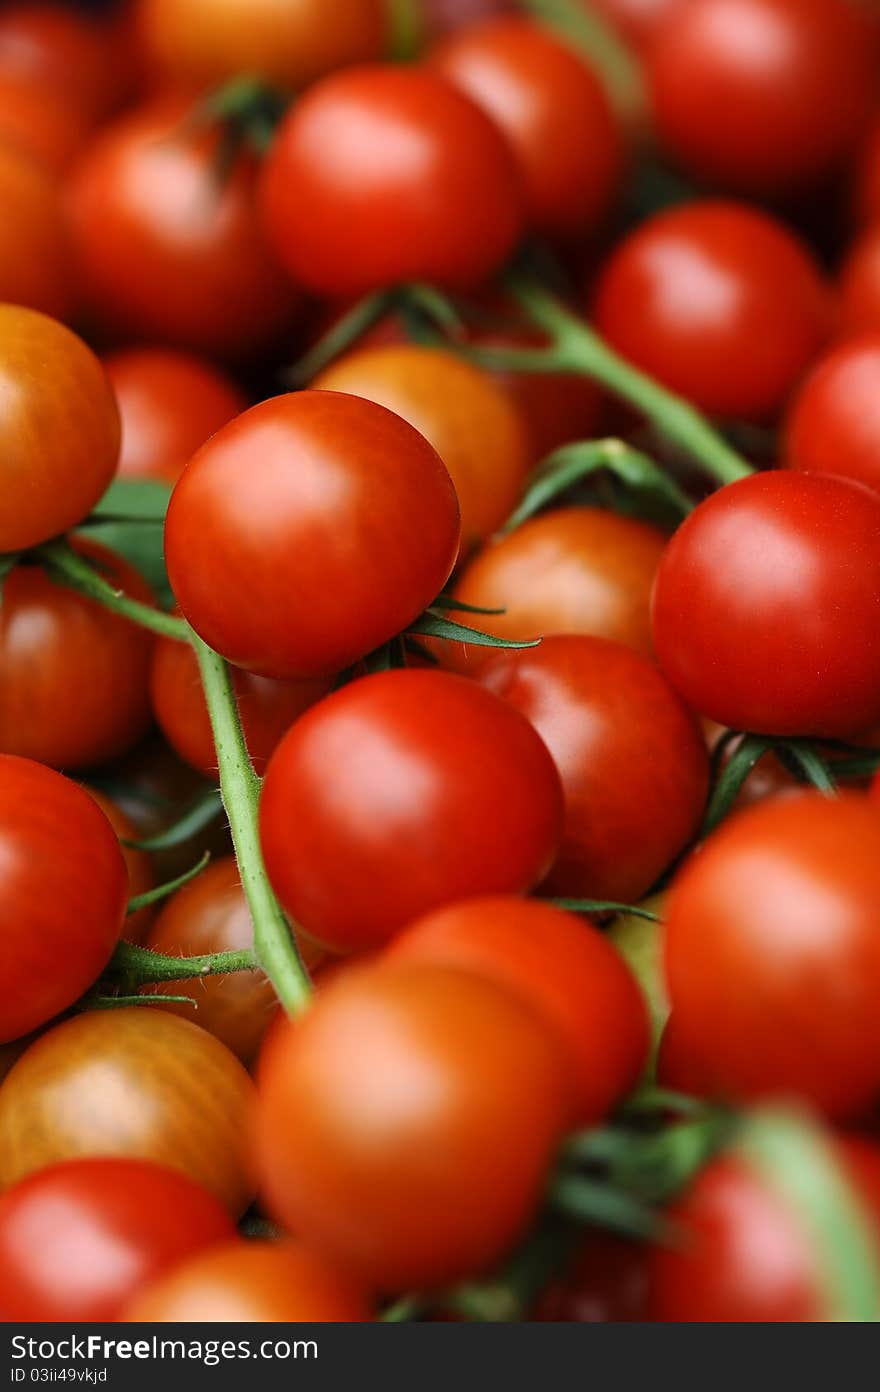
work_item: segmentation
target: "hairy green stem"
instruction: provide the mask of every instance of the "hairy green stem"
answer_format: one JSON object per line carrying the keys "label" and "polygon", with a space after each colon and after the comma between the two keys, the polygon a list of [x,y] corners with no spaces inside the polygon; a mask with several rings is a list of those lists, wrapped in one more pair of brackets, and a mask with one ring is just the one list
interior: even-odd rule
{"label": "hairy green stem", "polygon": [[181,641],[186,641],[188,636],[186,625],[182,620],[133,599],[108,581],[86,560],[70,547],[66,541],[58,540],[39,547],[34,553],[52,577],[56,577],[68,587],[98,602],[108,609],[155,633]]}
{"label": "hairy green stem", "polygon": [[122,941],[118,946],[111,961],[110,972],[123,975],[133,982],[143,984],[260,970],[253,951],[246,949],[183,957],[170,956]]}

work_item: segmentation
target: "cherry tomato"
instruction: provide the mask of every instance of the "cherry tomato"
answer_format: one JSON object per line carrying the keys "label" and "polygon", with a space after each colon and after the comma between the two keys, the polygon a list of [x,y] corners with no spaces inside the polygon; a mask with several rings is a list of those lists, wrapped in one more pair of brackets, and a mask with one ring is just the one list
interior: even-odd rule
{"label": "cherry tomato", "polygon": [[[153,1161],[179,1171],[212,1193],[237,1216],[251,1203],[255,1189],[246,1152],[253,1086],[241,1063],[216,1038],[195,1024],[149,1006],[87,1011],[52,1027],[19,1058],[0,1090],[0,1185],[5,1187],[50,1164],[80,1157],[111,1157]],[[57,975],[57,956],[52,965]]]}
{"label": "cherry tomato", "polygon": [[3,905],[3,932],[0,936],[0,1042],[17,1039],[70,1005],[92,984],[107,963],[120,936],[127,902],[127,874],[115,832],[87,792],[53,771],[30,760],[2,754],[0,758],[0,886]]}
{"label": "cherry tomato", "polygon": [[496,654],[480,669],[480,682],[523,712],[541,736],[558,767],[565,796],[565,821],[561,848],[545,888],[562,896],[638,903],[697,831],[708,793],[709,767],[704,739],[693,716],[653,664],[619,644],[587,636],[558,636],[545,639],[537,648]]}
{"label": "cherry tomato", "polygon": [[653,605],[654,640],[663,671],[693,709],[729,728],[775,734],[848,737],[877,724],[880,714],[880,639],[875,622],[880,602],[880,500],[875,493],[843,479],[780,471],[753,475],[720,490],[701,503],[674,535],[658,572]]}
{"label": "cherry tomato", "polygon": [[89,131],[89,124],[82,113],[51,92],[4,74],[0,62],[0,139],[55,173],[64,169],[85,142]]}
{"label": "cherry tomato", "polygon": [[130,1159],[81,1159],[47,1167],[0,1194],[0,1308],[6,1321],[115,1321],[127,1301],[147,1285],[207,1247],[233,1239],[235,1227],[217,1199],[175,1171],[156,1164]]}
{"label": "cherry tomato", "polygon": [[583,0],[584,5],[595,10],[612,24],[629,43],[638,50],[646,50],[668,17],[683,0]]}
{"label": "cherry tomato", "polygon": [[869,1106],[880,1090],[880,946],[875,929],[880,897],[880,809],[854,792],[830,800],[813,791],[758,804],[728,820],[680,871],[669,899],[665,946],[666,975],[679,1049],[691,1052],[720,1094],[743,1100],[782,1093],[804,1098],[834,1116],[853,1116]]}
{"label": "cherry tomato", "polygon": [[[514,640],[529,640],[552,634],[585,633],[617,640],[648,656],[651,652],[649,603],[654,576],[667,540],[655,527],[599,509],[578,506],[552,510],[532,519],[479,552],[464,571],[451,592],[456,599],[480,608],[505,610],[499,615],[467,614],[468,626]],[[451,642],[437,645],[436,653],[444,665],[462,671],[477,671],[492,657],[491,649]]]}
{"label": "cherry tomato", "polygon": [[465,552],[489,536],[508,519],[521,495],[529,462],[529,440],[526,422],[508,394],[482,371],[443,349],[411,345],[370,348],[351,354],[324,371],[313,384],[319,388],[350,393],[374,401],[403,417],[434,446],[450,473],[459,500],[462,522],[462,547]]}
{"label": "cherry tomato", "polygon": [[167,516],[164,546],[170,579],[181,610],[205,641],[235,664],[275,678],[310,677],[336,673],[405,629],[441,591],[456,557],[460,532],[458,507],[451,481],[435,451],[411,426],[381,406],[339,393],[301,392],[263,401],[226,426],[197,454],[174,489]]}
{"label": "cherry tomato", "polygon": [[784,445],[784,461],[788,467],[810,472],[827,473],[849,478],[880,491],[880,331],[845,343],[820,360],[795,397],[787,418]]}
{"label": "cherry tomato", "polygon": [[275,251],[295,281],[314,293],[339,297],[354,296],[398,282],[428,280],[446,289],[467,290],[488,279],[512,253],[523,227],[523,197],[518,170],[504,136],[481,110],[438,75],[424,69],[377,65],[346,70],[324,79],[297,101],[279,128],[264,167],[261,196],[265,226]]}
{"label": "cherry tomato", "polygon": [[650,217],[620,243],[601,271],[595,293],[595,322],[612,346],[639,367],[704,410],[719,416],[760,420],[774,413],[821,347],[830,327],[830,299],[818,268],[806,246],[771,216],[742,204],[706,200],[670,208]]}
{"label": "cherry tomato", "polygon": [[472,972],[523,1001],[558,1038],[567,1058],[575,1100],[573,1120],[583,1126],[598,1123],[632,1089],[642,1072],[648,1053],[648,1015],[638,986],[618,953],[592,924],[535,901],[499,897],[455,904],[416,921],[394,941],[384,961],[418,963]]}
{"label": "cherry tomato", "polygon": [[[217,759],[212,730],[194,651],[190,645],[160,638],[154,649],[151,680],[152,705],[156,720],[168,741],[182,759],[216,781]],[[280,682],[234,668],[232,679],[238,708],[251,758],[257,772],[262,775],[271,755],[285,733],[301,714],[330,690],[332,683],[324,677]]]}
{"label": "cherry tomato", "polygon": [[[773,1189],[739,1157],[722,1155],[700,1172],[688,1192],[669,1209],[669,1219],[686,1234],[684,1241],[653,1249],[650,1259],[648,1315],[651,1319],[669,1322],[817,1322],[826,1319],[822,1251],[787,1206],[784,1195]],[[838,1166],[860,1205],[880,1258],[880,1152],[869,1144],[846,1138],[832,1142]]]}
{"label": "cherry tomato", "polygon": [[116,470],[120,433],[118,414],[111,389],[101,365],[84,342],[63,325],[34,310],[14,305],[0,305],[0,371],[4,384],[0,423],[0,553],[29,548],[77,524],[104,492]]}
{"label": "cherry tomato", "polygon": [[532,231],[551,237],[576,238],[596,229],[608,212],[622,178],[623,139],[605,87],[581,56],[546,28],[523,17],[513,17],[466,28],[444,42],[430,55],[431,64],[487,112],[508,138],[520,164],[525,181],[527,220]]}
{"label": "cherry tomato", "polygon": [[561,825],[561,787],[549,753],[525,718],[495,695],[451,674],[417,669],[382,673],[357,680],[333,694],[301,718],[275,751],[264,781],[260,811],[261,838],[269,877],[284,907],[312,938],[340,950],[367,949],[386,941],[416,916],[464,898],[485,894],[526,892],[546,874],[556,853]]}
{"label": "cherry tomato", "polygon": [[124,50],[117,41],[112,27],[73,10],[68,4],[41,2],[5,4],[0,12],[0,73],[31,85],[51,98],[60,97],[74,110],[78,109],[92,121],[105,117],[126,93],[132,76]]}
{"label": "cherry tomato", "polygon": [[72,172],[69,197],[73,242],[84,308],[110,334],[185,348],[223,358],[241,358],[270,346],[291,319],[296,300],[265,244],[253,207],[256,161],[242,149],[222,176],[217,165],[222,132],[189,123],[186,102],[163,98],[119,119],[98,134]]}
{"label": "cherry tomato", "polygon": [[658,27],[645,55],[654,126],[661,146],[697,177],[757,196],[812,183],[850,153],[873,105],[877,50],[870,23],[849,0],[689,0],[673,7]]}
{"label": "cherry tomato", "polygon": [[845,259],[839,275],[839,327],[842,338],[880,331],[880,224],[868,229],[854,245]]}
{"label": "cherry tomato", "polygon": [[466,972],[411,963],[356,970],[324,991],[305,1016],[276,1035],[262,1060],[256,1140],[261,1173],[270,1207],[287,1226],[368,1284],[383,1290],[430,1289],[479,1272],[505,1254],[533,1216],[571,1104],[563,1058],[555,1038],[516,997]]}
{"label": "cherry tomato", "polygon": [[153,478],[174,483],[196,450],[222,426],[246,409],[246,400],[236,385],[211,363],[181,352],[150,348],[121,350],[104,358],[104,366],[116,396],[122,422],[122,439],[119,467],[120,477]]}
{"label": "cherry tomato", "polygon": [[0,225],[0,302],[20,304],[63,319],[70,314],[73,304],[70,245],[61,201],[55,181],[40,163],[5,140],[0,138],[0,200],[4,210]]}
{"label": "cherry tomato", "polygon": [[603,1323],[608,1322],[645,1322],[648,1287],[647,1255],[645,1245],[596,1230],[585,1237],[567,1268],[544,1292],[530,1318],[539,1322]]}
{"label": "cherry tomato", "polygon": [[[117,803],[93,787],[83,785],[109,821],[120,842],[120,847],[128,874],[128,900],[154,889],[156,882],[156,875],[149,854],[128,844],[139,839],[139,833],[135,824]],[[152,906],[148,905],[126,917],[122,935],[127,942],[138,943],[142,941],[153,915]]]}

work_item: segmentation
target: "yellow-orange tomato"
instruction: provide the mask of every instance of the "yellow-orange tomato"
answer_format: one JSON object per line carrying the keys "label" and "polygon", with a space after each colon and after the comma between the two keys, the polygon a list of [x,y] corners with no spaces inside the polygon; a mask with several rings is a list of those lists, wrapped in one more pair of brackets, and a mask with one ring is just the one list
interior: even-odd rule
{"label": "yellow-orange tomato", "polygon": [[[145,852],[124,843],[137,840],[139,836],[136,826],[119,805],[97,789],[84,784],[86,789],[104,813],[120,840],[123,857],[128,872],[129,890],[129,900],[151,890],[155,886],[156,878],[150,856]],[[142,941],[153,915],[153,907],[148,905],[127,917],[123,929],[122,938],[131,943],[138,943]]]}
{"label": "yellow-orange tomato", "polygon": [[60,195],[53,176],[40,162],[4,139],[0,144],[0,267],[0,301],[27,306],[59,318],[67,318],[72,309],[74,300],[70,244]]}

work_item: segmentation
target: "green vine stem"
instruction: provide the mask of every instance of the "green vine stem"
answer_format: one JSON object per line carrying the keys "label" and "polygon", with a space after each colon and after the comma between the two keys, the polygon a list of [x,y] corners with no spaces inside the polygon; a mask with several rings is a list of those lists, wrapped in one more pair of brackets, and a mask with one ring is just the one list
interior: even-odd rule
{"label": "green vine stem", "polygon": [[206,867],[210,859],[210,852],[205,851],[199,861],[189,869],[173,879],[129,899],[126,915],[130,916],[149,906],[160,902],[170,897],[199,875]]}
{"label": "green vine stem", "polygon": [[145,984],[260,970],[254,951],[246,949],[185,957],[170,956],[122,941],[118,946],[111,961],[109,973],[121,975],[133,983]]}
{"label": "green vine stem", "polygon": [[38,547],[34,554],[51,576],[56,577],[70,588],[98,602],[108,609],[160,635],[185,642],[188,637],[187,626],[181,619],[133,599],[110,583],[63,540],[57,540]]}

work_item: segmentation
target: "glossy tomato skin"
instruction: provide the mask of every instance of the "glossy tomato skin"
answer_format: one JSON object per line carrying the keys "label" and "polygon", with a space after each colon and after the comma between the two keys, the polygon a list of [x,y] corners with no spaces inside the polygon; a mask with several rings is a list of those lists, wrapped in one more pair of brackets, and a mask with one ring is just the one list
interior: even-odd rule
{"label": "glossy tomato skin", "polygon": [[588,1234],[583,1240],[570,1264],[544,1292],[530,1318],[539,1322],[596,1323],[645,1321],[648,1279],[646,1250],[644,1245],[598,1230]]}
{"label": "glossy tomato skin", "polygon": [[652,663],[615,642],[586,636],[547,637],[538,648],[495,654],[479,673],[481,683],[512,704],[530,720],[548,748],[560,773],[565,797],[565,821],[561,849],[544,887],[558,896],[638,903],[698,830],[708,793],[709,767],[705,744],[695,718]]}
{"label": "glossy tomato skin", "polygon": [[163,97],[122,117],[97,134],[71,172],[68,195],[74,253],[84,310],[107,335],[187,349],[223,359],[243,359],[270,346],[292,319],[296,298],[275,262],[259,228],[254,207],[255,160],[241,151],[223,181],[215,173],[220,132],[188,123],[189,105],[180,99]]}
{"label": "glossy tomato skin", "polygon": [[[194,651],[190,645],[160,638],[154,649],[151,674],[151,701],[156,720],[169,743],[184,761],[216,781],[218,765],[212,730]],[[325,678],[282,681],[261,677],[237,668],[232,673],[233,686],[247,744],[256,771],[262,775],[271,755],[285,733],[301,714],[330,691],[333,682]]]}
{"label": "glossy tomato skin", "polygon": [[[151,721],[148,684],[152,637],[148,631],[53,580],[39,565],[19,565],[6,577],[0,619],[0,749],[66,770],[88,768],[127,752],[146,732]],[[74,548],[120,590],[144,603],[152,604],[153,596],[138,572],[119,557],[96,543],[78,539]]]}
{"label": "glossy tomato skin", "polygon": [[526,892],[546,874],[557,850],[563,804],[559,779],[546,748],[523,716],[497,697],[460,677],[423,668],[378,673],[347,685],[302,717],[278,747],[265,776],[260,809],[261,839],[269,876],[284,907],[312,938],[342,951],[381,945],[416,916],[464,898],[485,894]]}
{"label": "glossy tomato skin", "polygon": [[113,828],[86,791],[39,763],[5,754],[0,756],[0,853],[5,928],[0,939],[0,1041],[15,1040],[69,1006],[93,983],[108,961],[121,933],[127,900],[127,872]]}
{"label": "glossy tomato skin", "polygon": [[238,1240],[199,1254],[147,1288],[127,1309],[123,1318],[133,1322],[279,1322],[366,1322],[373,1318],[371,1301],[362,1286],[339,1268],[303,1244],[291,1241],[258,1242]]}
{"label": "glossy tomato skin", "polygon": [[257,1135],[260,1169],[270,1208],[287,1226],[371,1286],[386,1290],[434,1288],[480,1272],[503,1255],[532,1218],[571,1103],[561,1051],[542,1023],[513,996],[471,974],[433,966],[388,964],[351,971],[324,991],[304,1017],[274,1035],[261,1065]]}
{"label": "glossy tomato skin", "polygon": [[877,51],[871,24],[856,5],[836,0],[692,0],[675,6],[659,26],[645,56],[655,131],[662,147],[699,178],[755,196],[803,186],[823,175],[851,151],[872,108]]}
{"label": "glossy tomato skin", "polygon": [[119,470],[120,477],[149,478],[174,483],[191,457],[208,438],[247,407],[246,398],[231,379],[212,364],[191,354],[158,348],[128,349],[105,356],[104,365],[120,410],[122,435]]}
{"label": "glossy tomato skin", "polygon": [[[505,610],[499,615],[468,614],[468,626],[510,639],[527,641],[553,634],[584,633],[616,640],[647,656],[651,654],[650,599],[654,577],[667,542],[662,532],[649,525],[597,508],[575,506],[551,510],[527,521],[477,553],[451,590],[456,599],[480,608]],[[447,641],[434,649],[443,665],[464,672],[476,672],[492,657],[492,649]]]}
{"label": "glossy tomato skin", "polygon": [[430,55],[431,64],[487,112],[508,138],[523,172],[526,191],[526,213],[529,229],[538,234],[568,240],[594,231],[608,213],[623,175],[623,142],[614,111],[601,81],[581,56],[548,29],[524,17],[510,17],[464,29],[437,47]]}
{"label": "glossy tomato skin", "polygon": [[27,3],[6,4],[0,12],[0,73],[28,85],[48,98],[62,99],[74,113],[79,112],[93,122],[106,116],[125,94],[131,78],[131,70],[112,27],[61,3]]}
{"label": "glossy tomato skin", "polygon": [[171,585],[183,613],[208,644],[238,666],[275,678],[326,676],[338,672],[406,628],[440,592],[455,562],[460,532],[458,507],[450,477],[433,449],[411,426],[380,406],[341,393],[300,392],[261,402],[224,428],[194,457],[172,494],[166,521],[165,551]]}
{"label": "glossy tomato skin", "polygon": [[635,1085],[646,1062],[648,1047],[647,1014],[639,988],[619,954],[592,924],[537,901],[498,897],[458,903],[415,921],[393,942],[383,961],[419,963],[471,972],[523,1001],[557,1037],[567,1059],[574,1096],[573,1125],[592,1125],[602,1120]]}
{"label": "glossy tomato skin", "polygon": [[[687,1193],[669,1210],[669,1218],[685,1232],[689,1240],[673,1246],[654,1248],[650,1254],[648,1313],[653,1320],[667,1322],[816,1322],[829,1318],[822,1295],[822,1253],[786,1207],[785,1201],[739,1158],[722,1155],[702,1170]],[[832,1142],[838,1167],[859,1203],[875,1246],[880,1246],[880,1154],[873,1145],[847,1138]]]}
{"label": "glossy tomato skin", "polygon": [[856,1116],[870,1105],[880,1088],[880,950],[875,929],[880,893],[880,810],[863,795],[851,793],[832,801],[815,792],[802,792],[756,805],[727,821],[677,875],[668,904],[665,943],[665,968],[678,1052],[693,1055],[716,1092],[740,1100],[784,1094],[797,1096],[836,1117]]}
{"label": "glossy tomato skin", "polygon": [[[141,839],[138,827],[118,804],[96,789],[84,783],[83,788],[97,804],[110,823],[119,841],[128,876],[128,900],[153,890],[156,884],[156,876],[150,855],[130,844]],[[132,913],[126,915],[122,936],[125,941],[136,944],[142,941],[153,915],[153,907],[148,905]]]}
{"label": "glossy tomato skin", "polygon": [[120,433],[118,412],[108,380],[97,358],[80,338],[54,319],[21,305],[0,305],[0,370],[8,386],[0,413],[0,480],[0,552],[27,549],[77,524],[106,490],[117,467]]}
{"label": "glossy tomato skin", "polygon": [[0,301],[9,304],[19,304],[62,319],[70,316],[74,303],[71,246],[61,198],[56,182],[38,160],[5,139],[0,142],[0,190],[4,211],[0,226]]}
{"label": "glossy tomato skin", "polygon": [[241,1063],[208,1031],[167,1012],[143,1006],[80,1013],[44,1033],[18,1060],[0,1089],[0,1185],[5,1187],[50,1164],[85,1157],[109,1157],[150,1161],[170,1167],[212,1192],[237,1218],[252,1201],[255,1190],[247,1149],[247,1134],[253,1102],[253,1086]]}
{"label": "glossy tomato skin", "polygon": [[315,294],[335,297],[356,296],[400,282],[427,280],[447,290],[471,290],[499,270],[515,247],[523,226],[523,195],[518,170],[504,137],[483,112],[445,80],[427,69],[377,65],[353,68],[325,78],[299,100],[281,124],[264,167],[260,194],[265,227],[276,253],[296,282]]}
{"label": "glossy tomato skin", "polygon": [[843,479],[784,471],[753,475],[720,490],[701,503],[674,535],[658,572],[653,601],[653,631],[658,657],[665,674],[693,709],[729,728],[784,735],[853,736],[875,725],[880,715],[880,639],[875,637],[880,591],[880,499],[867,489]]}
{"label": "glossy tomato skin", "polygon": [[33,1174],[0,1195],[0,1308],[6,1321],[109,1321],[117,1319],[125,1303],[147,1285],[206,1247],[233,1239],[234,1227],[224,1208],[206,1191],[169,1168],[144,1161],[111,1159],[82,1159],[54,1165]]}
{"label": "glossy tomato skin", "polygon": [[637,366],[708,413],[722,417],[762,420],[774,413],[821,348],[830,328],[830,296],[808,248],[771,215],[738,203],[702,199],[655,213],[619,244],[601,270],[593,299],[596,326],[615,349]]}
{"label": "glossy tomato skin", "polygon": [[788,467],[809,472],[827,473],[852,479],[878,491],[880,487],[880,332],[859,337],[843,344],[819,361],[794,398],[787,417],[784,441],[784,462]]}
{"label": "glossy tomato skin", "polygon": [[462,549],[466,554],[476,543],[487,538],[508,519],[522,494],[529,462],[529,442],[527,422],[508,394],[479,368],[442,349],[417,345],[374,347],[347,356],[323,372],[314,382],[315,388],[346,392],[377,402],[404,418],[434,446],[451,476],[459,501],[462,523]]}

